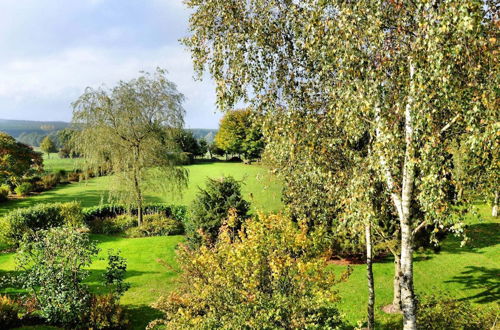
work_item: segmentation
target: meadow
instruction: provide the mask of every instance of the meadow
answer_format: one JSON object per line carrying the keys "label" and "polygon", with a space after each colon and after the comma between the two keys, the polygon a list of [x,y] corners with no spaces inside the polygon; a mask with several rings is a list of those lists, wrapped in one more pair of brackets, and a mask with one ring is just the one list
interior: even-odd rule
{"label": "meadow", "polygon": [[[440,253],[428,252],[417,253],[415,257],[415,285],[417,293],[422,292],[439,294],[443,293],[487,307],[498,308],[500,282],[498,275],[500,271],[498,267],[500,221],[489,216],[490,209],[483,203],[477,204],[478,215],[470,215],[467,220],[469,228],[470,244],[461,248],[459,239],[451,236],[444,240]],[[132,324],[135,329],[144,328],[148,322],[160,316],[150,305],[163,295],[176,288],[177,271],[175,257],[176,245],[183,241],[183,236],[136,238],[124,238],[116,236],[92,235],[99,244],[102,256],[109,249],[119,249],[128,262],[127,282],[131,284],[131,288],[124,296],[121,301],[131,313]],[[275,212],[280,210],[282,206],[279,182],[270,175],[264,166],[221,162],[204,162],[185,167],[189,170],[189,186],[181,195],[169,196],[149,191],[147,197],[149,201],[188,205],[193,200],[198,188],[203,186],[206,178],[230,175],[244,182],[243,189],[244,196],[251,202],[253,211]],[[4,213],[13,208],[24,207],[43,202],[62,202],[75,200],[80,201],[83,206],[91,206],[107,200],[106,190],[110,177],[100,177],[85,182],[62,185],[55,189],[41,194],[3,204],[0,212]],[[364,319],[367,296],[365,265],[352,265],[353,271],[349,279],[339,285],[340,308],[351,326],[356,326],[358,321]],[[379,308],[390,303],[392,299],[393,262],[390,257],[374,264],[375,283],[377,297],[376,316],[381,328],[397,328],[402,316],[384,314]],[[98,259],[92,266],[92,271],[88,283],[95,291],[99,292],[98,280],[102,275],[105,265],[104,261]],[[63,168],[69,169],[71,160],[62,160],[53,156],[46,160],[46,170],[51,171]],[[15,271],[14,254],[0,254],[0,270],[4,272]],[[347,266],[331,265],[339,274]],[[16,291],[11,288],[7,292]]]}

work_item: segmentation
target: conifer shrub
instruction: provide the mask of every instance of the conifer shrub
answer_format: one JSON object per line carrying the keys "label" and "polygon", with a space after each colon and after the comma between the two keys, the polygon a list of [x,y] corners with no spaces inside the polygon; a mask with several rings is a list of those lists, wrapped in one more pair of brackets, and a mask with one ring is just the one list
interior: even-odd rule
{"label": "conifer shrub", "polygon": [[191,246],[199,246],[204,243],[209,245],[214,243],[219,232],[220,227],[231,211],[238,215],[235,219],[235,228],[239,228],[244,220],[248,217],[248,212],[250,207],[250,203],[243,199],[241,192],[241,184],[231,176],[215,179],[208,178],[205,188],[200,188],[191,207],[190,215],[185,224],[185,227],[187,239]]}

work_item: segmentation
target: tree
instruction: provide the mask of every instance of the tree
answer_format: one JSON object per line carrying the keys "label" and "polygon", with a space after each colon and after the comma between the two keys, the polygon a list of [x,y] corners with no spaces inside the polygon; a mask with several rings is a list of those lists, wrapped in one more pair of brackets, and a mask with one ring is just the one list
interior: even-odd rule
{"label": "tree", "polygon": [[233,218],[234,222],[233,226],[239,230],[242,223],[248,216],[250,205],[241,195],[241,184],[232,177],[228,176],[217,179],[207,179],[206,188],[200,188],[192,204],[190,217],[186,224],[186,232],[187,238],[192,246],[200,246],[201,244],[212,245],[216,240],[220,229],[231,213],[235,215]]}
{"label": "tree", "polygon": [[[301,116],[323,117],[332,131],[344,133],[332,137],[326,148],[340,147],[339,157],[330,161],[341,163],[350,148],[365,139],[367,153],[350,164],[354,172],[373,173],[383,186],[400,229],[401,294],[405,329],[416,329],[416,302],[413,287],[413,243],[415,235],[427,225],[438,226],[453,217],[456,206],[446,198],[452,186],[452,159],[449,152],[450,144],[466,139],[481,144],[478,133],[483,123],[495,123],[498,113],[485,100],[496,100],[494,84],[484,78],[492,72],[498,75],[498,59],[495,39],[488,36],[497,28],[498,18],[494,1],[467,0],[431,1],[304,1],[260,0],[223,2],[192,0],[186,2],[193,11],[191,18],[191,35],[183,41],[191,49],[196,69],[200,75],[207,69],[216,81],[218,107],[230,110],[239,100],[250,101],[258,112],[279,113],[301,120]],[[328,187],[334,198],[338,196],[334,187]],[[422,216],[414,217],[415,210],[419,210]],[[369,175],[361,175],[359,180],[366,180]],[[338,191],[349,200],[351,195]]]}
{"label": "tree", "polygon": [[[209,151],[209,147],[208,143],[205,138],[203,138],[198,141],[199,147],[199,156],[205,156],[208,151]],[[211,159],[211,154],[210,157]]]}
{"label": "tree", "polygon": [[218,147],[222,149],[227,153],[232,154],[243,155],[248,158],[259,158],[264,148],[261,130],[256,121],[254,121],[254,116],[250,109],[242,109],[240,110],[234,110],[227,112],[221,120],[219,130],[215,136],[215,140]]}
{"label": "tree", "polygon": [[175,136],[175,140],[182,152],[187,153],[191,160],[195,157],[202,155],[201,151],[200,146],[192,131],[182,129],[177,132]]}
{"label": "tree", "polygon": [[46,136],[42,141],[40,145],[41,150],[47,154],[48,158],[50,158],[50,153],[58,152],[55,144],[49,136]]}
{"label": "tree", "polygon": [[145,74],[127,82],[122,81],[110,90],[87,88],[84,94],[74,103],[73,124],[80,129],[75,133],[73,139],[76,150],[85,160],[85,166],[94,171],[112,174],[113,182],[111,193],[123,202],[138,208],[138,225],[142,223],[143,216],[144,192],[147,189],[170,191],[178,190],[187,184],[187,171],[178,166],[180,159],[179,150],[174,140],[174,133],[182,127],[184,111],[182,107],[183,95],[178,92],[174,83],[167,81],[164,70],[158,69],[154,74]]}
{"label": "tree", "polygon": [[60,147],[59,154],[63,158],[68,158],[68,157],[72,158],[80,156],[75,152],[75,149],[73,145],[72,147],[72,142],[74,134],[75,134],[75,130],[74,130],[70,128],[66,128],[59,131],[58,131],[57,135]]}
{"label": "tree", "polygon": [[34,151],[32,147],[16,141],[13,137],[5,133],[0,132],[0,182],[3,183],[8,184],[12,187],[16,186],[21,183],[22,178],[42,171],[43,167],[43,160],[41,154]]}

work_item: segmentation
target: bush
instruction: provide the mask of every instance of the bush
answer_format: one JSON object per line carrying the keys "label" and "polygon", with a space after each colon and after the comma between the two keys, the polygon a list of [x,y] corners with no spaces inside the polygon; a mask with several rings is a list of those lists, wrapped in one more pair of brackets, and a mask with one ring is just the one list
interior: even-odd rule
{"label": "bush", "polygon": [[423,297],[419,302],[418,308],[417,319],[418,328],[431,330],[452,329],[463,329],[470,330],[493,329],[498,317],[498,311],[485,309],[484,307],[474,307],[470,302],[457,300],[445,294],[433,295]]}
{"label": "bush", "polygon": [[18,315],[19,311],[19,305],[15,301],[10,298],[6,296],[0,296],[0,327],[4,329],[14,328],[20,325],[20,320]]}
{"label": "bush", "polygon": [[86,322],[89,329],[124,329],[128,328],[129,324],[123,309],[112,294],[105,295],[93,295],[90,301],[90,306],[88,315],[88,319]]}
{"label": "bush", "polygon": [[191,212],[191,216],[185,224],[186,233],[188,241],[192,246],[198,246],[204,243],[209,244],[213,244],[218,234],[220,228],[223,222],[228,216],[228,211],[233,210],[237,215],[235,228],[238,228],[246,217],[249,210],[250,204],[242,198],[241,192],[240,183],[230,176],[217,179],[208,179],[206,185],[205,189],[200,188],[192,205]]}
{"label": "bush", "polygon": [[71,171],[73,172],[69,172],[67,176],[67,180],[70,182],[76,182],[80,181],[81,175],[82,174],[76,171]]}
{"label": "bush", "polygon": [[160,214],[152,214],[150,215],[145,215],[141,226],[131,228],[126,231],[127,237],[145,237],[158,236],[179,235],[184,233],[184,227],[181,221],[166,217]]}
{"label": "bush", "polygon": [[58,175],[54,173],[53,173],[45,175],[41,179],[41,186],[46,190],[52,189],[60,183],[61,177]]}
{"label": "bush", "polygon": [[168,329],[212,329],[216,328],[233,329],[330,329],[340,327],[342,323],[337,307],[338,297],[334,288],[339,281],[345,279],[346,274],[339,279],[334,276],[332,268],[327,267],[326,259],[320,256],[321,248],[315,244],[323,238],[307,236],[305,223],[298,224],[280,215],[262,216],[247,220],[239,232],[231,225],[236,223],[232,217],[228,219],[227,224],[222,227],[220,236],[212,248],[204,246],[194,250],[182,244],[178,252],[178,260],[182,270],[179,289],[167,296],[162,298],[153,306],[164,313],[164,319],[153,322],[149,327],[163,322]]}
{"label": "bush", "polygon": [[128,214],[122,214],[117,216],[102,218],[95,218],[91,221],[87,222],[92,233],[97,234],[104,234],[108,235],[121,233],[132,227],[136,226],[137,220],[133,217]]}
{"label": "bush", "polygon": [[42,230],[29,236],[25,236],[21,243],[16,256],[16,263],[20,272],[17,280],[31,295],[36,297],[40,310],[40,315],[49,322],[54,324],[73,325],[81,323],[83,316],[88,314],[88,308],[90,301],[90,295],[87,287],[82,283],[89,273],[86,269],[92,262],[92,258],[96,256],[99,250],[87,235],[70,228],[61,227]]}
{"label": "bush", "polygon": [[8,185],[4,184],[2,185],[0,185],[0,202],[3,202],[8,200],[8,196],[10,191],[10,187]]}
{"label": "bush", "polygon": [[33,191],[33,186],[32,184],[28,182],[24,182],[19,185],[14,189],[15,193],[19,196],[26,196],[31,192]]}
{"label": "bush", "polygon": [[73,226],[82,226],[84,217],[79,203],[74,202],[68,203],[38,204],[32,207],[17,209],[12,211],[5,216],[2,222],[2,228],[0,228],[0,237],[7,243],[15,244],[19,242],[25,234],[32,233],[37,231],[54,227],[58,227],[67,224]]}

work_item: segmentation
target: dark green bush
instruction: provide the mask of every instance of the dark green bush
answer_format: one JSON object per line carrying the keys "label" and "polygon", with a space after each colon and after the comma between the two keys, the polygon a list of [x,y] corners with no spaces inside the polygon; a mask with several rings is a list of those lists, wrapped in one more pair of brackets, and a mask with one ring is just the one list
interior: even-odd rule
{"label": "dark green bush", "polygon": [[8,196],[10,191],[10,187],[8,185],[4,184],[2,185],[0,185],[0,202],[3,202],[8,200]]}
{"label": "dark green bush", "polygon": [[67,227],[41,230],[29,236],[25,236],[22,240],[16,256],[16,263],[19,274],[16,281],[31,295],[36,297],[38,303],[40,315],[49,322],[53,324],[59,324],[67,326],[80,324],[87,312],[90,300],[90,294],[87,286],[83,283],[89,272],[86,268],[91,265],[93,259],[99,251],[95,243],[90,240],[89,236]]}
{"label": "dark green bush", "polygon": [[18,316],[19,310],[20,308],[16,301],[6,296],[0,296],[0,328],[5,329],[14,328],[20,324],[20,320]]}
{"label": "dark green bush", "polygon": [[137,222],[136,218],[127,214],[119,214],[121,215],[107,217],[103,218],[93,218],[93,220],[88,222],[87,223],[92,233],[97,234],[104,234],[108,235],[121,233],[130,228],[136,226]]}
{"label": "dark green bush", "polygon": [[474,306],[468,301],[457,300],[444,293],[439,295],[431,295],[421,298],[418,305],[417,322],[419,329],[433,330],[450,329],[477,330],[488,329],[492,329],[499,315],[498,311],[488,309]]}
{"label": "dark green bush", "polygon": [[223,221],[228,218],[228,214],[230,210],[237,214],[235,227],[239,228],[243,219],[247,217],[250,205],[241,195],[241,187],[240,183],[230,176],[217,179],[208,179],[206,183],[206,189],[200,188],[192,205],[190,217],[185,223],[185,228],[188,241],[193,246],[199,246],[205,240],[207,244],[213,244],[216,239]]}
{"label": "dark green bush", "polygon": [[76,202],[71,202],[67,203],[38,204],[32,207],[16,209],[7,214],[1,223],[0,232],[0,238],[5,242],[13,244],[17,244],[26,233],[30,233],[49,228],[61,226],[65,224],[78,227],[83,225],[84,218],[81,209],[80,204]]}
{"label": "dark green bush", "polygon": [[31,192],[35,189],[34,188],[32,184],[28,182],[24,182],[17,186],[14,190],[17,195],[22,196],[26,196]]}
{"label": "dark green bush", "polygon": [[182,222],[173,218],[169,218],[161,214],[149,214],[144,216],[143,222],[141,226],[129,228],[126,232],[127,237],[145,237],[158,236],[179,235],[184,233],[184,228]]}

